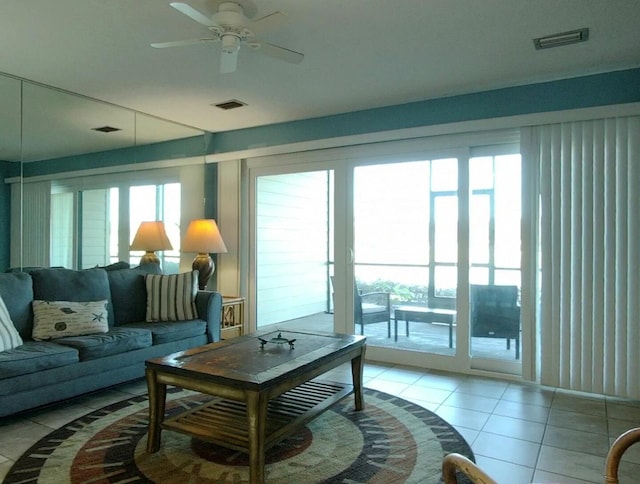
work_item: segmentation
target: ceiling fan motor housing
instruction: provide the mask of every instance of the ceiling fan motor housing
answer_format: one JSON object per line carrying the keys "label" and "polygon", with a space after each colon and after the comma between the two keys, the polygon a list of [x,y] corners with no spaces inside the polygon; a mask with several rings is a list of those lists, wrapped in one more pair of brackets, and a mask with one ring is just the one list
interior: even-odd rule
{"label": "ceiling fan motor housing", "polygon": [[223,4],[231,3],[232,5],[236,5],[241,8],[243,13],[246,18],[251,19],[255,17],[257,13],[257,6],[253,0],[206,0],[205,5],[208,12],[214,13],[219,12],[224,10],[220,8]]}
{"label": "ceiling fan motor housing", "polygon": [[245,40],[248,32],[244,27],[248,20],[244,15],[242,6],[233,2],[222,2],[218,7],[218,12],[212,16],[212,21],[222,29],[217,33],[220,37],[222,46],[222,52],[228,54],[234,54],[239,50],[241,41]]}
{"label": "ceiling fan motor housing", "polygon": [[232,2],[225,2],[220,5],[217,13],[213,15],[212,19],[216,24],[225,28],[236,29],[241,30],[247,21],[246,17],[245,17],[241,6]]}

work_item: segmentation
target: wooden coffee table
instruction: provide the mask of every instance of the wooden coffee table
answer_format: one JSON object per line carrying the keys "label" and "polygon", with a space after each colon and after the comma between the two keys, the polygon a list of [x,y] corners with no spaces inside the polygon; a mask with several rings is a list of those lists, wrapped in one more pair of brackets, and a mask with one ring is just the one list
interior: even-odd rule
{"label": "wooden coffee table", "polygon": [[[256,333],[195,348],[167,356],[146,361],[146,376],[149,394],[149,429],[147,452],[153,453],[159,450],[161,442],[161,429],[170,429],[249,454],[250,483],[264,483],[265,450],[288,436],[335,403],[351,393],[355,394],[355,410],[363,410],[362,378],[366,340],[364,336],[296,331],[276,331]],[[204,405],[164,421],[167,384],[219,397]],[[351,362],[353,385],[320,381],[312,379],[346,362]],[[295,340],[291,346],[284,340]],[[259,338],[268,342],[263,345]]]}

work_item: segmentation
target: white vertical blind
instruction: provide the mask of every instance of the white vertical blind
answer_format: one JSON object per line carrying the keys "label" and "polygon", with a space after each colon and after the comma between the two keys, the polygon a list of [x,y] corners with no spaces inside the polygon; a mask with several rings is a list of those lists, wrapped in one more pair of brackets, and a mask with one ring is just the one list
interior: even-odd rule
{"label": "white vertical blind", "polygon": [[539,320],[541,343],[541,382],[548,385],[589,392],[640,398],[640,116],[550,125],[532,128],[532,136],[540,167],[541,303]]}
{"label": "white vertical blind", "polygon": [[46,267],[50,265],[50,200],[51,184],[48,180],[39,182],[23,184],[23,194],[21,206],[23,224],[22,247],[22,265],[26,267]]}

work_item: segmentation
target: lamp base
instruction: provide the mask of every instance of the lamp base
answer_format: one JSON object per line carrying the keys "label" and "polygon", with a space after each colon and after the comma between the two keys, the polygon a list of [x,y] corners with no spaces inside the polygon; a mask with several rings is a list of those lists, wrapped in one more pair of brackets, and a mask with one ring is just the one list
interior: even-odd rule
{"label": "lamp base", "polygon": [[192,270],[198,270],[198,284],[200,290],[205,290],[208,282],[210,278],[213,274],[215,269],[215,265],[213,259],[207,254],[203,253],[199,253],[193,261],[192,266]]}
{"label": "lamp base", "polygon": [[141,258],[139,264],[142,265],[149,264],[153,264],[160,265],[160,260],[156,254],[152,251],[146,251],[146,252]]}

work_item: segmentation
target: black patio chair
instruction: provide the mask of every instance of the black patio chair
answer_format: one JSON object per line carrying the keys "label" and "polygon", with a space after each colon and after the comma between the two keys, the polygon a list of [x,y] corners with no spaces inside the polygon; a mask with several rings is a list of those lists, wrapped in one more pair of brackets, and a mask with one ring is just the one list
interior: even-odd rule
{"label": "black patio chair", "polygon": [[391,316],[390,293],[380,291],[365,293],[361,293],[355,284],[354,288],[355,324],[360,326],[360,334],[364,335],[364,325],[382,322],[387,322],[388,330],[388,337],[391,338]]}
{"label": "black patio chair", "polygon": [[471,306],[470,310],[471,324],[471,337],[506,338],[506,349],[510,349],[511,338],[515,340],[515,358],[520,359],[520,309],[518,305],[518,290],[516,285],[471,285]]}

